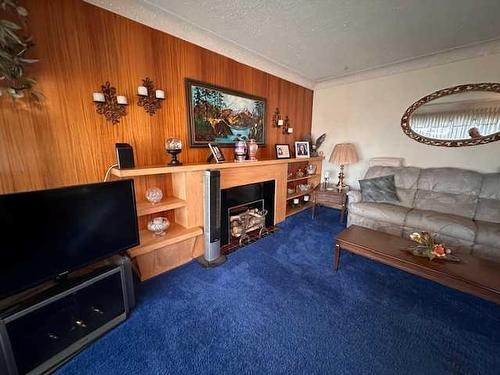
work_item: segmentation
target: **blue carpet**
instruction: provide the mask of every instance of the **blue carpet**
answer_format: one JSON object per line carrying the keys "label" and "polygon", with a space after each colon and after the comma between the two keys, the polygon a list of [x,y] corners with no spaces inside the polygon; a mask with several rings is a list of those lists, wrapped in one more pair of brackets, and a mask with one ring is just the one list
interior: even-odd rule
{"label": "blue carpet", "polygon": [[281,225],[281,231],[232,254],[225,265],[216,269],[202,269],[195,261],[141,284],[138,296],[138,305],[131,315],[130,319],[96,342],[60,369],[59,375],[85,374],[333,374],[500,374],[500,306],[476,298],[355,255],[343,254],[339,271],[332,272],[332,245],[334,236],[343,229],[336,210],[321,208],[317,220],[311,220],[309,211],[296,215]]}

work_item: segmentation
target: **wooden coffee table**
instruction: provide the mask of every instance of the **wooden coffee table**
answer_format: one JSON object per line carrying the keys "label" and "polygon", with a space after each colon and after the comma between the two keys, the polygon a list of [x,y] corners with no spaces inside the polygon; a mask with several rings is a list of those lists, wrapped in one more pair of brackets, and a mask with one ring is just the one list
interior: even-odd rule
{"label": "wooden coffee table", "polygon": [[457,263],[440,260],[431,260],[415,256],[404,250],[414,243],[408,239],[353,225],[345,230],[336,237],[334,255],[334,269],[338,270],[341,250],[345,250],[431,280],[452,288],[481,297],[496,303],[500,303],[500,264],[468,255],[459,255],[461,261]]}

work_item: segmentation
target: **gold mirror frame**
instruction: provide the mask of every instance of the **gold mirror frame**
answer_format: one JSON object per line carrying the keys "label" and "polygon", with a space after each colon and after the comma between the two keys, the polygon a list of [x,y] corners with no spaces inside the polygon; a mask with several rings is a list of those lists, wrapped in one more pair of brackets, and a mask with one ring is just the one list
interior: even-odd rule
{"label": "gold mirror frame", "polygon": [[500,93],[500,83],[479,83],[477,84],[470,84],[460,85],[449,88],[442,89],[435,92],[420,99],[411,105],[405,112],[401,120],[401,126],[404,133],[409,137],[414,140],[427,145],[449,147],[473,146],[476,145],[485,144],[500,140],[500,132],[495,133],[490,135],[475,139],[453,140],[444,140],[429,138],[418,134],[410,128],[410,117],[414,111],[423,105],[431,101],[445,96],[472,91],[483,91]]}

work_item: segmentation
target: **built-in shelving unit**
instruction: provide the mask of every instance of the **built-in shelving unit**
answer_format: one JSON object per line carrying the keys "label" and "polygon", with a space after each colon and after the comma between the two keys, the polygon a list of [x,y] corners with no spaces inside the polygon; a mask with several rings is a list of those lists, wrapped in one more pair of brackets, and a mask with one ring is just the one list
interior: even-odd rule
{"label": "built-in shelving unit", "polygon": [[[261,160],[253,162],[229,162],[218,164],[209,163],[187,164],[175,167],[169,166],[149,166],[130,169],[112,169],[112,178],[132,178],[135,182],[138,220],[140,229],[140,245],[128,251],[135,264],[141,280],[145,280],[183,264],[203,254],[203,172],[208,169],[218,169],[221,173],[221,189],[275,179],[276,187],[274,224],[281,222],[288,216],[310,207],[312,203],[301,200],[301,205],[292,209],[291,199],[303,196],[311,192],[298,192],[287,196],[287,186],[294,187],[298,184],[308,182],[316,186],[320,178],[322,157],[306,159]],[[156,236],[147,230],[147,222],[156,216],[166,216],[171,224],[164,236]],[[146,190],[152,187],[160,187],[165,195],[162,201],[154,205],[146,201],[144,197]],[[317,169],[315,174],[287,179],[290,169],[304,168],[309,163],[315,164]]]}
{"label": "built-in shelving unit", "polygon": [[[288,168],[287,189],[286,217],[288,217],[295,214],[312,207],[312,197],[308,202],[304,201],[303,196],[312,194],[315,187],[320,183],[322,162],[323,158],[321,157],[316,157],[314,158],[304,159],[300,161],[297,158],[293,163],[289,163]],[[293,176],[297,170],[305,168],[308,164],[312,164],[316,166],[316,169],[315,173],[310,175],[306,174],[304,176],[296,177]],[[288,188],[296,189],[298,184],[307,184],[312,184],[312,189],[307,191],[299,191],[288,195]],[[293,206],[292,201],[297,198],[299,198],[300,202],[298,206]]]}

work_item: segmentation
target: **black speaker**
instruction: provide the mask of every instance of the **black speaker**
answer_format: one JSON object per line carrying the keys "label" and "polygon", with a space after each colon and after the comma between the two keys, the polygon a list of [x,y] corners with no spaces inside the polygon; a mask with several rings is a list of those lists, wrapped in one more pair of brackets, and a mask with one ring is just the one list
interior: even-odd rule
{"label": "black speaker", "polygon": [[134,168],[135,166],[133,149],[132,146],[126,143],[116,143],[115,146],[118,169],[123,169]]}

